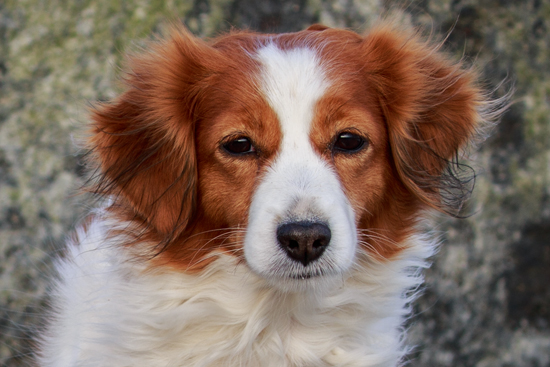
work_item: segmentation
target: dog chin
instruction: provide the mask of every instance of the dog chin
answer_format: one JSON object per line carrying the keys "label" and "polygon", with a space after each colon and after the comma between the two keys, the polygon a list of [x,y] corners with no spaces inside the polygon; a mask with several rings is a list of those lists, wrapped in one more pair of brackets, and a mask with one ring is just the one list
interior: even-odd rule
{"label": "dog chin", "polygon": [[265,280],[269,287],[287,293],[308,293],[312,292],[322,294],[339,287],[343,282],[346,277],[346,272],[340,272],[333,269],[323,271],[317,269],[311,270],[304,269],[298,270],[281,271],[276,273],[269,273],[257,274]]}

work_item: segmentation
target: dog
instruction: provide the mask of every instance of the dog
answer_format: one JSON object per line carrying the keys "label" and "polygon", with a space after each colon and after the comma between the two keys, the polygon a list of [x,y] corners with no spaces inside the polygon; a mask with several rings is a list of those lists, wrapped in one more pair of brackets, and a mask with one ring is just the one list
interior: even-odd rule
{"label": "dog", "polygon": [[469,176],[461,177],[457,156],[491,117],[493,103],[482,89],[477,72],[444,54],[439,47],[415,32],[384,21],[362,37],[355,32],[315,25],[301,32],[273,35],[236,30],[208,41],[195,38],[181,26],[173,26],[168,36],[152,42],[145,50],[129,56],[123,79],[125,89],[115,100],[94,106],[87,138],[94,192],[104,199],[69,240],[65,256],[56,263],[58,276],[51,292],[51,311],[36,357],[40,366],[384,366],[400,366],[408,351],[403,324],[437,243],[421,229],[427,215],[435,210],[454,216],[469,191]]}

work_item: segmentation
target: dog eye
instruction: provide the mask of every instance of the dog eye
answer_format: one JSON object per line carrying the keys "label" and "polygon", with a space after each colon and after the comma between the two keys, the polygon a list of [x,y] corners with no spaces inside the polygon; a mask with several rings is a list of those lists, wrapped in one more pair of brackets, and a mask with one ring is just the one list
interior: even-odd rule
{"label": "dog eye", "polygon": [[245,137],[239,137],[223,144],[223,148],[228,152],[235,155],[240,155],[254,152],[255,150],[253,145],[249,138]]}
{"label": "dog eye", "polygon": [[353,153],[358,151],[362,149],[366,144],[366,140],[362,137],[356,134],[348,132],[344,132],[339,134],[334,144],[334,149],[340,151],[348,153]]}

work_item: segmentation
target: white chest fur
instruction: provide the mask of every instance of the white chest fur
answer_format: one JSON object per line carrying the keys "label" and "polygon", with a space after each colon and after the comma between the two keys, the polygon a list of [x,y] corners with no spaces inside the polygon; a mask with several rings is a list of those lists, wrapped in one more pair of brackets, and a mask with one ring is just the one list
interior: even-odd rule
{"label": "white chest fur", "polygon": [[407,290],[422,282],[417,269],[424,266],[424,259],[432,253],[433,245],[419,238],[411,239],[411,247],[398,260],[383,264],[370,263],[359,258],[355,266],[342,280],[341,285],[322,294],[312,291],[305,293],[285,293],[270,287],[243,264],[238,265],[234,258],[223,255],[200,274],[191,275],[167,271],[160,273],[145,272],[144,263],[115,245],[121,240],[107,236],[109,223],[99,217],[84,231],[79,231],[75,243],[69,246],[68,256],[58,264],[59,277],[54,294],[54,318],[58,320],[43,338],[43,354],[41,361],[44,366],[272,366],[396,366],[403,351],[400,326],[407,313]]}

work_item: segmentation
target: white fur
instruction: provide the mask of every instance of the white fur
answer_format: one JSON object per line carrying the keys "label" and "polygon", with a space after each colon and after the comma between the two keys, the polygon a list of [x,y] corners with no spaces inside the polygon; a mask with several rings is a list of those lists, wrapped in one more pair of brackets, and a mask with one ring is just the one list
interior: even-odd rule
{"label": "white fur", "polygon": [[[51,324],[43,336],[39,363],[43,366],[111,366],[155,366],[308,367],[337,366],[386,367],[397,366],[404,352],[402,322],[408,313],[409,291],[421,283],[420,269],[433,250],[434,244],[420,237],[411,238],[403,245],[405,249],[392,261],[381,263],[374,261],[357,244],[355,216],[336,174],[315,152],[310,142],[309,135],[315,104],[331,84],[314,52],[305,48],[282,51],[270,43],[258,51],[257,58],[263,66],[259,84],[268,102],[279,117],[283,137],[279,153],[253,196],[244,244],[246,263],[238,263],[234,257],[222,255],[199,274],[189,274],[168,268],[147,269],[147,260],[136,255],[155,244],[142,243],[143,248],[119,246],[127,240],[112,230],[133,228],[131,223],[121,223],[100,210],[86,230],[79,230],[75,240],[69,243],[67,256],[57,264],[59,278],[52,293],[53,312]],[[290,259],[276,243],[276,226],[290,220],[318,220],[328,224],[332,233],[330,245],[319,259],[306,266]],[[308,279],[299,279],[304,275],[317,275]]]}
{"label": "white fur", "polygon": [[[282,141],[278,156],[254,194],[249,213],[249,221],[244,246],[246,261],[256,273],[272,281],[272,285],[285,289],[324,284],[334,276],[339,276],[350,267],[354,259],[357,241],[354,214],[336,174],[314,151],[309,138],[310,129],[316,103],[330,85],[314,52],[306,48],[299,48],[283,51],[271,44],[258,51],[258,58],[262,65],[261,87],[270,105],[277,114],[281,126]],[[291,220],[296,221],[312,220],[327,223],[332,233],[330,245],[320,258],[305,267],[288,257],[284,250],[277,244],[276,231],[278,226]],[[319,273],[325,275],[307,280],[294,278]]]}
{"label": "white fur", "polygon": [[85,231],[79,231],[76,241],[70,244],[67,257],[58,264],[60,276],[53,294],[56,321],[44,336],[43,351],[40,361],[41,366],[137,366],[245,366],[249,367],[332,366],[396,366],[403,353],[400,325],[408,311],[406,306],[410,299],[404,291],[415,287],[423,281],[416,269],[425,266],[424,258],[431,256],[432,244],[419,237],[410,239],[410,247],[394,261],[382,264],[371,262],[365,254],[360,254],[355,264],[338,286],[324,292],[285,292],[271,286],[267,280],[250,272],[245,264],[236,265],[234,258],[223,255],[199,276],[170,271],[146,272],[131,250],[117,247],[122,239],[109,234],[110,229],[127,225],[99,217]]}

